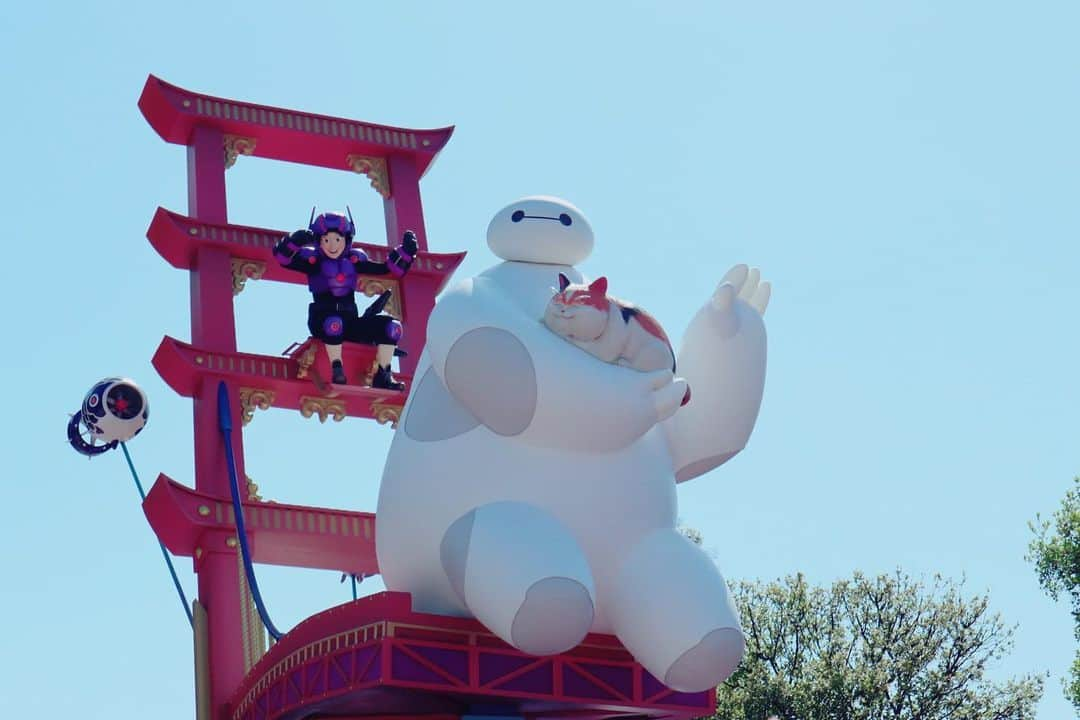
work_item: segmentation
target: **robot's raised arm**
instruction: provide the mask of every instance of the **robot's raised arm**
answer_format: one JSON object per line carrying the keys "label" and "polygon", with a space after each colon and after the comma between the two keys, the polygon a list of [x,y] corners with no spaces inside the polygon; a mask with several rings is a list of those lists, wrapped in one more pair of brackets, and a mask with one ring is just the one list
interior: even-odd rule
{"label": "robot's raised arm", "polygon": [[729,460],[746,446],[756,421],[762,400],[766,370],[767,340],[762,314],[768,302],[770,287],[766,282],[759,285],[756,270],[748,273],[745,266],[736,266],[725,278],[718,289],[696,314],[686,332],[678,357],[678,372],[688,380],[693,390],[691,402],[665,423],[676,478],[679,482],[699,476]]}

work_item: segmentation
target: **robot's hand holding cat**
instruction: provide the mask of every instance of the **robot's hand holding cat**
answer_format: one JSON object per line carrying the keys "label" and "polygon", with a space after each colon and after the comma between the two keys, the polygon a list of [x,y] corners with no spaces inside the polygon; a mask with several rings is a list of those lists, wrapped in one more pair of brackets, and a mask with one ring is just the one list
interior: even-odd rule
{"label": "robot's hand holding cat", "polygon": [[648,385],[648,396],[651,397],[656,414],[656,422],[661,422],[672,416],[682,405],[688,389],[688,382],[682,378],[676,378],[670,370],[663,369],[642,374]]}

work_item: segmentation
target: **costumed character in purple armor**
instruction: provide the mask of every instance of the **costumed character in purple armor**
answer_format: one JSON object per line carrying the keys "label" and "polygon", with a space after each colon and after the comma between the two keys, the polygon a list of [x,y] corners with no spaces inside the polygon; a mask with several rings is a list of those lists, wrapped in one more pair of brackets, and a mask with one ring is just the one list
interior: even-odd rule
{"label": "costumed character in purple armor", "polygon": [[328,212],[315,217],[313,209],[309,228],[284,237],[274,246],[274,256],[282,266],[306,274],[313,301],[309,304],[308,327],[311,335],[324,343],[331,363],[333,384],[347,384],[341,359],[343,342],[376,345],[377,369],[373,376],[371,387],[403,391],[405,386],[392,378],[391,362],[402,333],[402,325],[392,317],[381,312],[391,294],[386,291],[360,316],[354,299],[358,275],[390,275],[401,279],[409,269],[418,250],[415,233],[410,230],[404,233],[401,245],[390,251],[386,262],[371,262],[361,249],[351,246],[355,228],[351,216]]}

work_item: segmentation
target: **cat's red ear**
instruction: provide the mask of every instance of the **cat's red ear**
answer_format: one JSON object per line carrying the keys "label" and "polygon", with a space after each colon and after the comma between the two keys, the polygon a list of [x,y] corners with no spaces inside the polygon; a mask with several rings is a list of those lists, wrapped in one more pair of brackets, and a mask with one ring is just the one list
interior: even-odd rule
{"label": "cat's red ear", "polygon": [[564,273],[559,273],[559,290],[563,291],[571,284],[569,279]]}
{"label": "cat's red ear", "polygon": [[589,285],[590,292],[602,295],[606,295],[607,287],[608,283],[606,277],[603,276],[598,278]]}

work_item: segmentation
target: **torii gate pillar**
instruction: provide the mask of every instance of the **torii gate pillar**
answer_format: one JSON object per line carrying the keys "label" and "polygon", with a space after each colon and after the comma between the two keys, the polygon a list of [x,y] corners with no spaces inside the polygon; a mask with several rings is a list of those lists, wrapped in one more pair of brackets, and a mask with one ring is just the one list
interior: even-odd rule
{"label": "torii gate pillar", "polygon": [[[411,229],[417,230],[420,234],[417,240],[420,252],[428,249],[419,184],[420,174],[413,158],[395,153],[388,156],[387,162],[390,185],[390,196],[384,199],[384,212],[388,243],[392,248],[398,244],[404,231]],[[417,278],[411,283],[403,286],[401,290],[403,307],[408,307],[408,313],[413,316],[427,318],[433,309],[438,289],[438,279]],[[410,354],[400,359],[400,367],[404,373],[412,374],[415,370],[424,341],[423,335],[418,337],[416,328],[407,328],[400,345]]]}
{"label": "torii gate pillar", "polygon": [[[235,544],[227,534],[209,533],[201,557],[196,560],[199,601],[206,610],[209,659],[213,666],[209,675],[210,687],[199,690],[209,694],[210,705],[215,711],[223,706],[246,672],[245,645],[237,635],[237,628],[245,628],[245,597]],[[193,345],[228,352],[237,350],[232,284],[231,258],[225,250],[200,246],[196,252],[195,266],[190,273],[191,337]],[[187,149],[189,215],[207,222],[227,223],[224,135],[220,129],[198,124],[193,128]],[[221,497],[228,497],[230,493],[225,447],[218,427],[216,381],[207,376],[193,399],[194,423],[195,486],[197,490]],[[233,441],[238,477],[245,477],[242,432],[235,432]],[[226,381],[231,396],[235,397],[235,389]]]}

